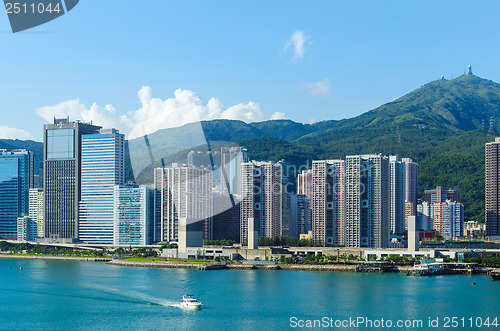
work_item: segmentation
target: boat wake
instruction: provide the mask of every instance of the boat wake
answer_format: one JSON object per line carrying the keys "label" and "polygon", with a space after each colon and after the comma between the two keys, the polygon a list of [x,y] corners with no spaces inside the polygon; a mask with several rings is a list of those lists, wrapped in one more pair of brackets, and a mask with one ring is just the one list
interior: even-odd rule
{"label": "boat wake", "polygon": [[182,308],[180,309],[184,308],[179,304],[181,303],[176,303],[178,304],[170,304],[169,307]]}
{"label": "boat wake", "polygon": [[[171,304],[167,306],[177,308],[184,310],[182,311],[196,311],[196,309],[188,308],[187,308],[183,306],[179,303],[174,303],[176,304]],[[206,309],[204,308],[206,307],[202,306],[197,309]]]}
{"label": "boat wake", "polygon": [[163,299],[165,298],[160,298],[139,292],[129,290],[125,290],[114,288],[107,287],[103,286],[97,286],[94,284],[81,284],[90,289],[96,290],[113,294],[118,295],[125,298],[135,300],[135,302],[140,303],[151,305],[162,306],[168,307],[173,305],[177,303],[176,301],[171,301]]}

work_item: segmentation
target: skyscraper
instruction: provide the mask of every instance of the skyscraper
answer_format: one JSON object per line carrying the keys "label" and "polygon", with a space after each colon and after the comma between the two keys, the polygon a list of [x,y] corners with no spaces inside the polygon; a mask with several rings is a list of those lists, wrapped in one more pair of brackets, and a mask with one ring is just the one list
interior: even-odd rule
{"label": "skyscraper", "polygon": [[495,138],[495,142],[487,143],[485,147],[485,189],[486,235],[492,237],[500,237],[500,158],[500,137]]}
{"label": "skyscraper", "polygon": [[79,122],[71,122],[67,119],[54,119],[54,124],[44,125],[44,165],[43,169],[44,175],[44,216],[45,226],[44,233],[46,238],[58,239],[65,241],[72,241],[78,238],[78,212],[81,193],[81,135],[96,133],[101,127]]}
{"label": "skyscraper", "polygon": [[403,234],[405,231],[405,210],[406,188],[406,164],[402,161],[398,161],[396,156],[389,156],[390,166],[390,231],[395,234]]}
{"label": "skyscraper", "polygon": [[298,235],[302,234],[306,234],[310,231],[312,231],[312,208],[313,186],[313,179],[312,170],[301,170],[303,172],[297,175],[297,195],[305,198],[300,198],[305,208],[305,223],[303,223],[300,216],[297,223],[297,227]]}
{"label": "skyscraper", "polygon": [[344,244],[345,240],[345,160],[324,160],[322,161],[313,161],[312,170],[312,201],[311,205],[312,213],[312,233],[314,241],[323,245]]}
{"label": "skyscraper", "polygon": [[114,217],[113,232],[113,245],[147,245],[151,244],[153,209],[152,189],[145,186],[137,187],[128,187],[115,185],[114,190],[113,219]]}
{"label": "skyscraper", "polygon": [[408,217],[411,216],[417,216],[415,215],[414,214],[414,205],[413,203],[409,201],[405,201],[404,206],[404,211],[405,209],[404,216],[404,230],[407,231],[408,229]]}
{"label": "skyscraper", "polygon": [[418,190],[418,164],[414,162],[409,158],[403,158],[402,161],[405,166],[405,201],[412,203],[412,215],[416,216],[417,214],[416,206],[417,206],[418,199],[417,194],[418,196],[417,188]]}
{"label": "skyscraper", "polygon": [[[241,164],[248,162],[247,149],[240,147],[221,147],[221,165],[220,172],[221,170],[222,196],[232,196],[237,195],[233,199],[239,200],[241,189]],[[235,201],[236,204],[239,201]]]}
{"label": "skyscraper", "polygon": [[297,194],[302,195],[306,195],[310,202],[312,199],[313,193],[313,187],[312,189],[313,183],[313,178],[312,171],[310,170],[302,170],[302,173],[298,174],[297,177]]}
{"label": "skyscraper", "polygon": [[309,230],[310,232],[312,227],[312,220],[311,209],[309,205],[309,200],[306,195],[296,194],[292,194],[287,197],[287,203],[291,212],[291,223],[293,226],[291,236],[296,238],[300,238],[300,234],[307,234]]}
{"label": "skyscraper", "polygon": [[444,238],[450,239],[462,236],[463,234],[464,208],[463,204],[455,202],[448,201],[447,202],[441,203],[443,216],[442,219],[442,233],[441,233]]}
{"label": "skyscraper", "polygon": [[241,211],[240,242],[244,243],[248,236],[248,222],[249,218],[253,218],[258,229],[259,235],[268,237],[279,236],[281,232],[283,204],[283,167],[281,163],[265,162],[252,161],[241,165]]}
{"label": "skyscraper", "polygon": [[444,202],[448,200],[456,202],[460,202],[460,189],[457,187],[448,189],[444,189],[438,186],[434,189],[428,189],[424,190],[424,200],[430,203],[437,203]]}
{"label": "skyscraper", "polygon": [[439,202],[440,203],[436,203],[432,204],[433,231],[434,230],[438,232],[442,235],[443,233],[443,203]]}
{"label": "skyscraper", "polygon": [[214,214],[213,219],[213,239],[218,240],[229,239],[239,243],[240,235],[240,204],[239,202],[234,205],[230,198],[226,196],[217,196],[213,198],[213,210]]}
{"label": "skyscraper", "polygon": [[213,235],[212,220],[213,213],[212,198],[212,171],[174,163],[171,167],[155,168],[154,184],[155,190],[155,241],[178,241],[179,219],[184,218],[189,219],[195,222],[203,222],[203,240],[211,240]]}
{"label": "skyscraper", "polygon": [[420,229],[424,231],[431,231],[433,228],[433,204],[431,204],[425,201],[422,201],[421,203],[417,205],[417,217],[419,228]]}
{"label": "skyscraper", "polygon": [[0,238],[14,240],[17,238],[17,227],[18,217],[28,216],[29,210],[29,190],[33,185],[33,154],[25,150],[18,150],[8,151],[4,149],[0,151]]}
{"label": "skyscraper", "polygon": [[124,135],[113,129],[101,130],[97,133],[87,134],[83,134],[81,138],[81,200],[79,206],[78,239],[83,242],[88,243],[109,244],[113,244],[114,222],[113,209],[114,201],[113,197],[115,185],[123,185],[125,180],[124,163]]}
{"label": "skyscraper", "polygon": [[33,188],[29,190],[29,215],[30,219],[36,223],[36,238],[44,238],[44,194],[42,188]]}
{"label": "skyscraper", "polygon": [[35,221],[33,220],[28,216],[21,216],[23,217],[18,217],[17,222],[17,240],[20,241],[32,241],[36,240],[36,234],[37,226]]}
{"label": "skyscraper", "polygon": [[390,174],[389,161],[387,157],[380,155],[360,155],[358,156],[347,156],[346,161],[345,179],[346,183],[345,195],[346,203],[345,230],[345,243],[346,247],[361,247],[384,248],[388,247],[389,237],[389,208],[390,194],[389,190],[390,184],[389,178]]}

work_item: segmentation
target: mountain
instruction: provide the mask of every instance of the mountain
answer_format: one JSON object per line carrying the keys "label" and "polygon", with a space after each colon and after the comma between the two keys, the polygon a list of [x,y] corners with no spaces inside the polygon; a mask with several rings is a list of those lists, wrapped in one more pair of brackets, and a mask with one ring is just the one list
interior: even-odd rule
{"label": "mountain", "polygon": [[305,124],[299,123],[289,120],[272,120],[259,122],[247,123],[241,121],[231,120],[214,120],[212,121],[203,121],[201,122],[206,138],[211,141],[239,141],[245,139],[263,137],[269,137],[276,138],[287,141],[291,141],[299,138],[303,136],[321,129],[327,128],[338,121],[328,121],[312,124]]}
{"label": "mountain", "polygon": [[[500,85],[492,81],[483,79],[473,75],[464,75],[452,80],[441,79],[431,82],[408,94],[354,118],[339,121],[332,129],[340,129],[364,127],[377,129],[383,127],[412,126],[422,128],[433,128],[448,129],[452,131],[468,131],[481,128],[483,119],[488,123],[490,116],[498,116],[500,109]],[[498,122],[496,129],[500,127]]]}

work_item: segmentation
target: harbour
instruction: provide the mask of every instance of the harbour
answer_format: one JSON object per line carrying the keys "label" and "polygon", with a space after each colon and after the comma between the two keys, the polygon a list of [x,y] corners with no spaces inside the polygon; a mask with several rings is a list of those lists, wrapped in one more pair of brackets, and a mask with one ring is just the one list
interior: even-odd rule
{"label": "harbour", "polygon": [[[337,319],[346,319],[358,316],[398,320],[410,318],[427,321],[429,317],[442,319],[452,312],[455,316],[491,318],[498,313],[498,293],[500,282],[494,281],[487,275],[452,275],[429,277],[407,277],[401,273],[369,273],[287,270],[274,271],[259,269],[236,270],[232,269],[209,272],[202,272],[195,269],[136,267],[77,261],[30,259],[0,259],[0,294],[4,300],[0,302],[2,329],[17,329],[85,330],[92,329],[212,329],[223,330],[250,329],[258,325],[261,330],[288,329],[292,317],[317,320],[327,316]],[[177,308],[185,293],[190,293],[203,303],[204,308],[196,312]],[[230,319],[220,318],[229,315]]]}

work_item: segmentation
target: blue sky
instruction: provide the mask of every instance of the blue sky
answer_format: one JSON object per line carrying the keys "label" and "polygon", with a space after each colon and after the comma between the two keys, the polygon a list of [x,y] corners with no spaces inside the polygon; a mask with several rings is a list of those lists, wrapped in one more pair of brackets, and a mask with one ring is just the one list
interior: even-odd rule
{"label": "blue sky", "polygon": [[137,124],[150,131],[191,121],[195,118],[240,118],[248,121],[283,117],[302,122],[353,117],[407,93],[434,79],[458,77],[470,63],[476,75],[500,82],[500,52],[498,16],[500,5],[498,1],[467,2],[463,1],[243,1],[83,0],[69,13],[53,21],[25,32],[11,34],[7,14],[0,14],[0,110],[0,138],[31,138],[41,140],[42,125],[52,117],[67,114],[107,126],[115,126],[134,136]]}

